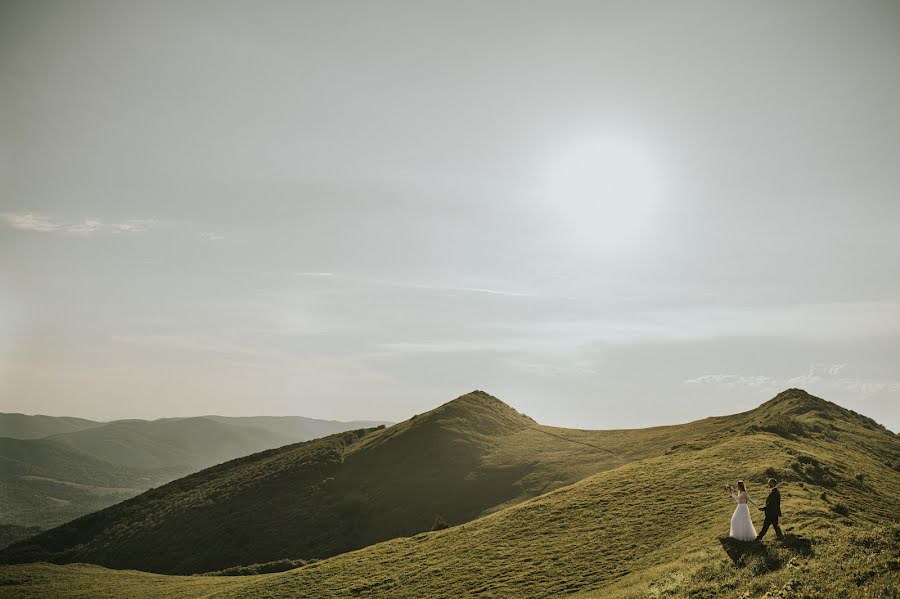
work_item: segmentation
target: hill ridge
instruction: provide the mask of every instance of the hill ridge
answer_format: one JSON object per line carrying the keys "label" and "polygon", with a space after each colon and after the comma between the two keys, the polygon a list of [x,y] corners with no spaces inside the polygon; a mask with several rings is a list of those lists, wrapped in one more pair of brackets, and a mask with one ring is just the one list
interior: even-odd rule
{"label": "hill ridge", "polygon": [[[900,513],[900,442],[847,411],[831,413],[826,405],[792,391],[777,401],[740,414],[661,428],[626,431],[567,431],[574,439],[587,439],[622,456],[605,468],[498,508],[443,530],[419,530],[278,573],[239,577],[169,577],[75,564],[64,567],[39,564],[0,567],[0,573],[12,597],[61,596],[74,584],[93,598],[116,597],[126,592],[135,598],[198,596],[232,599],[249,596],[315,598],[358,596],[406,597],[443,596],[494,596],[537,597],[573,595],[618,599],[739,596],[854,598],[895,596],[900,578],[896,566],[900,551]],[[743,545],[724,540],[734,503],[722,490],[722,484],[741,478],[757,503],[764,498],[766,478],[774,476],[781,481],[785,540]],[[483,455],[509,467],[511,458],[554,442],[527,428],[493,437],[470,436],[471,443],[497,441]],[[375,451],[350,455],[343,463],[366,473],[379,462],[366,462],[381,453],[397,471],[414,464],[392,461],[391,442]],[[420,417],[397,425],[407,442],[435,422],[452,427],[458,423],[452,412],[424,420]],[[542,457],[552,470],[581,455],[558,444]],[[339,496],[349,500],[335,525],[351,522],[359,515],[353,508],[354,490],[338,480]],[[433,459],[463,440],[453,430],[437,444]],[[250,516],[256,525],[246,540],[268,533],[259,527],[261,515],[271,510],[260,504]],[[351,448],[388,435],[390,429],[368,432],[345,447]],[[421,494],[428,494],[430,472],[416,472],[413,482]],[[400,505],[395,497],[380,506],[378,517],[386,521]],[[469,397],[453,406],[486,408],[483,397]],[[271,563],[245,567],[248,573],[270,571]],[[811,401],[824,410],[793,412]],[[73,542],[87,540],[95,553],[105,541],[74,538]],[[98,523],[131,529],[135,521]],[[427,459],[430,447],[420,447],[414,458]],[[154,548],[135,543],[131,550],[152,553]],[[440,487],[430,500],[454,490]],[[112,538],[114,551],[130,550]],[[265,454],[277,463],[280,449]],[[539,471],[531,471],[518,481],[523,484]],[[472,474],[503,475],[501,469]],[[753,509],[752,516],[758,527],[762,516]],[[281,517],[278,526],[289,525],[293,519]],[[215,522],[219,530],[228,530],[228,522]],[[246,557],[252,546],[239,547]],[[410,427],[418,419],[424,428]],[[202,496],[216,506],[214,496]]]}
{"label": "hill ridge", "polygon": [[[748,412],[668,426],[643,429],[596,431],[543,427],[490,394],[477,389],[390,427],[364,430],[271,450],[218,465],[67,525],[0,552],[0,561],[90,562],[113,567],[188,574],[283,559],[323,559],[394,538],[416,535],[430,530],[437,515],[448,524],[466,526],[483,516],[541,497],[590,477],[657,458],[670,465],[704,450],[718,456],[723,445],[746,436],[770,453],[791,443],[817,448],[853,437],[849,451],[864,449],[871,460],[882,452],[879,462],[900,460],[900,448],[890,439],[849,415],[829,420],[817,411],[791,416],[784,413],[785,398],[801,393],[795,390]],[[780,479],[830,484],[848,475],[819,462],[815,449],[801,461],[781,456],[773,468]],[[766,474],[763,464],[745,472],[755,481]],[[167,539],[178,539],[159,547]]]}

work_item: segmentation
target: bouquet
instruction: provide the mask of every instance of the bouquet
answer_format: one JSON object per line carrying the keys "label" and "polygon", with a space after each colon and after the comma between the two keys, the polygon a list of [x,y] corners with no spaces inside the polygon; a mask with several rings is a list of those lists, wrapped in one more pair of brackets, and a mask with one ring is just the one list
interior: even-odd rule
{"label": "bouquet", "polygon": [[727,493],[731,494],[735,492],[735,490],[734,486],[730,484],[725,484],[724,488]]}

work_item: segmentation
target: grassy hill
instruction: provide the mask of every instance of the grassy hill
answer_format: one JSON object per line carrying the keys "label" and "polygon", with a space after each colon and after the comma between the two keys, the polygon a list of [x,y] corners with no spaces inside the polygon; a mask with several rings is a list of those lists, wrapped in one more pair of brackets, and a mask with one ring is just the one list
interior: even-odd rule
{"label": "grassy hill", "polygon": [[[866,418],[794,389],[750,412],[673,427],[635,431],[617,431],[577,434],[559,429],[531,428],[530,420],[473,394],[389,429],[344,437],[340,444],[346,462],[379,448],[397,460],[399,450],[391,446],[423,426],[432,432],[458,428],[433,454],[458,465],[469,452],[458,450],[460,436],[472,429],[469,445],[482,448],[481,456],[498,456],[494,439],[550,432],[597,446],[594,456],[607,455],[607,464],[623,462],[570,484],[447,529],[397,538],[279,573],[236,577],[176,577],[108,570],[94,565],[19,565],[0,568],[0,581],[12,597],[47,596],[221,597],[438,596],[502,596],[535,597],[571,594],[602,597],[715,597],[723,594],[755,597],[894,597],[900,581],[900,443],[897,436]],[[755,500],[764,499],[764,479],[773,475],[782,480],[785,540],[777,543],[771,535],[761,546],[724,541],[734,503],[721,492],[721,484],[742,477]],[[57,529],[38,538],[40,550],[63,549],[51,559],[89,557],[64,553],[69,543]],[[644,437],[658,455],[636,459],[634,445]],[[547,472],[536,467],[520,479],[523,488]],[[6,561],[27,557],[21,545],[2,554]],[[404,469],[427,460],[410,455]],[[557,463],[566,461],[556,448]],[[758,528],[762,516],[753,514]]]}
{"label": "grassy hill", "polygon": [[[0,525],[12,526],[11,531],[32,526],[51,527],[130,498],[151,487],[160,485],[213,464],[350,427],[349,423],[294,417],[251,417],[247,418],[205,417],[155,420],[125,420],[103,423],[73,418],[0,414],[0,428],[17,438],[0,438]],[[11,541],[16,535],[5,535]],[[46,437],[34,438],[48,432]]]}
{"label": "grassy hill", "polygon": [[687,425],[630,431],[580,431],[541,426],[490,395],[478,390],[393,427],[341,434],[265,452],[211,468],[36,537],[9,549],[3,559],[22,561],[92,562],[113,567],[172,573],[194,573],[283,559],[314,559],[327,557],[389,539],[430,530],[439,516],[449,524],[458,524],[572,483],[594,473],[609,470],[638,459],[659,454],[686,442],[700,448],[710,435],[720,433],[734,423],[727,419],[710,419]]}
{"label": "grassy hill", "polygon": [[0,524],[0,549],[19,540],[33,536],[41,532],[42,528],[38,526],[29,526],[9,524]]}
{"label": "grassy hill", "polygon": [[98,510],[133,496],[153,486],[185,474],[186,470],[176,468],[153,470],[136,469],[105,462],[45,439],[23,439],[0,438],[0,523],[22,527],[44,527],[55,526],[87,513]]}
{"label": "grassy hill", "polygon": [[19,439],[36,439],[55,434],[73,432],[101,426],[105,423],[71,417],[57,417],[41,415],[27,415],[19,413],[0,413],[0,437],[5,437]]}
{"label": "grassy hill", "polygon": [[202,417],[215,421],[236,426],[266,430],[286,438],[292,443],[310,440],[346,431],[393,424],[385,421],[342,421],[315,419],[297,416],[280,416],[228,417],[212,415]]}
{"label": "grassy hill", "polygon": [[148,469],[177,466],[195,470],[235,458],[293,442],[290,437],[262,429],[224,423],[202,417],[150,420],[121,420],[112,422],[100,427],[52,436],[48,439],[98,459],[131,467]]}

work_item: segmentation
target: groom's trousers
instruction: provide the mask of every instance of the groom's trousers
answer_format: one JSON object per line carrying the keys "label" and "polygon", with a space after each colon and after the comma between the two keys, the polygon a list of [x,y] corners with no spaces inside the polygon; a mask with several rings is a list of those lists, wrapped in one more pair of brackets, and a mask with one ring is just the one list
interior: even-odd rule
{"label": "groom's trousers", "polygon": [[756,539],[762,539],[767,532],[770,526],[774,529],[776,536],[780,538],[783,534],[778,522],[780,517],[776,516],[773,518],[766,516],[763,523],[763,526]]}

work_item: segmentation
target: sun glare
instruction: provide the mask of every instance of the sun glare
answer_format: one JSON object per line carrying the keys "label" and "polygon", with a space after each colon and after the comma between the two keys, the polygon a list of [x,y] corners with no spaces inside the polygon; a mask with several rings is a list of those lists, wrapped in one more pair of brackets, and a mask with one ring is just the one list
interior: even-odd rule
{"label": "sun glare", "polygon": [[552,209],[552,221],[559,229],[561,237],[581,249],[610,250],[625,250],[646,247],[652,226],[660,209],[663,189],[661,168],[658,159],[650,149],[636,140],[619,135],[598,135],[562,145],[549,160],[544,187],[544,199]]}

